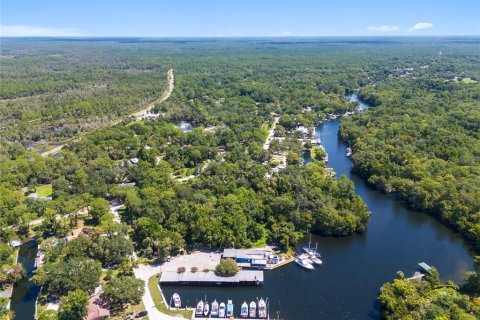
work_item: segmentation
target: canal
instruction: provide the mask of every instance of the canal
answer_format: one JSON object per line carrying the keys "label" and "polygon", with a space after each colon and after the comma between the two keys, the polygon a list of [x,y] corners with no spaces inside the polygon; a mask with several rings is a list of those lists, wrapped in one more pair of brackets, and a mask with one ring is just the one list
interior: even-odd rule
{"label": "canal", "polygon": [[[367,233],[340,238],[312,236],[312,242],[317,242],[322,253],[324,264],[313,271],[305,271],[293,263],[273,271],[265,272],[265,285],[258,287],[218,288],[182,287],[163,287],[167,301],[174,292],[181,294],[183,305],[194,306],[199,299],[226,301],[231,298],[235,305],[235,311],[237,315],[244,300],[248,302],[259,297],[269,297],[270,315],[274,319],[278,313],[280,318],[289,320],[346,319],[380,319],[379,305],[376,299],[379,289],[384,282],[393,280],[397,271],[402,270],[408,276],[412,274],[418,263],[423,261],[438,268],[444,281],[450,279],[460,283],[465,270],[473,270],[473,260],[467,246],[460,237],[428,215],[410,210],[392,196],[381,193],[368,187],[363,180],[350,172],[351,162],[346,156],[347,145],[338,137],[339,119],[324,122],[318,127],[316,134],[321,140],[329,156],[328,166],[334,169],[338,177],[343,174],[354,181],[357,194],[363,198],[372,213]],[[369,106],[360,102],[361,109],[365,109]],[[356,96],[352,96],[351,100],[356,102]],[[309,240],[304,240],[299,247]]]}
{"label": "canal", "polygon": [[38,248],[37,242],[34,240],[22,244],[19,251],[18,259],[18,263],[21,263],[24,267],[26,272],[26,276],[15,284],[13,290],[11,301],[11,310],[13,310],[15,314],[15,319],[24,320],[33,320],[35,312],[35,304],[40,288],[31,281],[28,280],[33,276],[35,261]]}

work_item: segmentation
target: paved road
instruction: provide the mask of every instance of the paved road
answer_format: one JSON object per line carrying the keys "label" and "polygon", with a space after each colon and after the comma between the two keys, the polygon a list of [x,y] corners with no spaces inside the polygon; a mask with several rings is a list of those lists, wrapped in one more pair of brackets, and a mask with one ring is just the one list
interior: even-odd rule
{"label": "paved road", "polygon": [[[174,88],[174,78],[173,69],[169,69],[167,73],[167,87],[161,97],[157,100],[149,104],[143,109],[130,114],[126,117],[133,117],[137,120],[142,118],[150,111],[154,108],[155,104],[164,101],[169,98]],[[64,147],[64,144],[56,146],[55,147],[39,154],[43,157],[46,157],[59,151]],[[117,119],[106,125],[108,126],[115,125],[121,122],[123,119]],[[74,142],[79,140],[78,137]]]}
{"label": "paved road", "polygon": [[169,262],[167,262],[161,265],[154,265],[142,264],[137,268],[134,271],[136,277],[145,281],[145,292],[142,298],[145,307],[148,312],[149,318],[151,320],[172,320],[185,319],[181,315],[175,316],[170,316],[159,311],[156,307],[148,287],[148,280],[153,276],[158,274],[163,271],[176,271],[178,267],[183,266],[187,269],[189,269],[194,266],[200,270],[207,269],[214,269],[219,262],[221,257],[219,253],[197,252],[196,253],[176,257]]}
{"label": "paved road", "polygon": [[275,117],[274,119],[274,123],[265,142],[263,146],[264,151],[265,150],[268,150],[270,145],[270,143],[274,136],[274,132],[277,124],[279,120],[279,117]]}

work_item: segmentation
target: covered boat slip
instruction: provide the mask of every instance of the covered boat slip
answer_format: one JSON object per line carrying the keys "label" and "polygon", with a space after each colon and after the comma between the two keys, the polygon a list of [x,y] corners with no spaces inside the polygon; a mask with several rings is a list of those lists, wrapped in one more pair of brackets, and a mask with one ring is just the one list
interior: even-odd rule
{"label": "covered boat slip", "polygon": [[259,285],[264,283],[264,276],[263,271],[257,270],[240,270],[234,277],[222,277],[218,276],[213,272],[192,272],[188,271],[180,273],[174,271],[168,272],[162,272],[160,280],[160,285],[165,284],[192,285],[224,285],[228,286],[243,285]]}

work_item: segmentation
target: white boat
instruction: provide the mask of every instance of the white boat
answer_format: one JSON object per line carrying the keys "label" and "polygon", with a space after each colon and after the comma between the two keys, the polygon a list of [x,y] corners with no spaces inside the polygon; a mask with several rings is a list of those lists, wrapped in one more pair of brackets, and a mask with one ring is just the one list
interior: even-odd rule
{"label": "white boat", "polygon": [[244,301],[242,305],[241,306],[241,311],[240,313],[241,317],[246,318],[248,315],[248,306],[246,302]]}
{"label": "white boat", "polygon": [[196,310],[195,311],[195,315],[197,316],[201,316],[203,315],[204,305],[203,301],[201,299],[197,304]]}
{"label": "white boat", "polygon": [[295,264],[296,263],[300,266],[308,270],[314,270],[314,268],[312,264],[308,262],[307,263],[307,259],[301,259],[299,258],[295,260]]}
{"label": "white boat", "polygon": [[215,299],[211,306],[211,314],[210,312],[211,317],[218,317],[219,311],[219,305],[217,301]]}
{"label": "white boat", "polygon": [[303,247],[303,251],[309,255],[310,256],[321,257],[321,255],[319,251],[317,249],[318,244],[316,242],[315,248],[314,250],[311,246],[311,234],[310,236],[310,240],[308,246],[309,247],[305,246]]}
{"label": "white boat", "polygon": [[204,316],[207,317],[209,313],[210,309],[208,302],[205,302],[203,312]]}
{"label": "white boat", "polygon": [[311,256],[309,259],[314,263],[312,264],[321,265],[323,263],[321,259],[315,256]]}
{"label": "white boat", "polygon": [[310,254],[302,254],[298,256],[297,257],[297,258],[309,264],[313,264],[312,258],[313,256],[308,255]]}
{"label": "white boat", "polygon": [[259,318],[266,318],[267,316],[267,309],[265,299],[264,301],[261,297],[258,303],[258,314]]}
{"label": "white boat", "polygon": [[225,317],[226,311],[226,307],[225,303],[221,302],[219,308],[218,317],[223,318]]}
{"label": "white boat", "polygon": [[257,306],[255,302],[253,301],[251,301],[249,307],[249,317],[251,318],[255,318],[256,316],[256,312]]}
{"label": "white boat", "polygon": [[181,301],[180,297],[178,293],[174,293],[172,297],[173,304],[176,309],[177,307],[177,309],[181,307]]}
{"label": "white boat", "polygon": [[347,149],[346,156],[349,157],[352,155],[352,150],[349,146]]}
{"label": "white boat", "polygon": [[226,315],[228,317],[232,317],[233,315],[233,304],[232,300],[228,300],[227,302]]}

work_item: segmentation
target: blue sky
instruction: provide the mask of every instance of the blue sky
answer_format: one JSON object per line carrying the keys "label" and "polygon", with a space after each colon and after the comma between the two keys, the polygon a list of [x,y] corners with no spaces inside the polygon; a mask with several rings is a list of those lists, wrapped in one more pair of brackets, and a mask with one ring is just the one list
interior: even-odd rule
{"label": "blue sky", "polygon": [[339,0],[327,1],[289,0],[173,0],[167,1],[139,0],[1,0],[1,36],[104,36],[179,37],[225,36],[238,37],[261,36],[335,36],[420,35],[480,35],[480,0]]}

